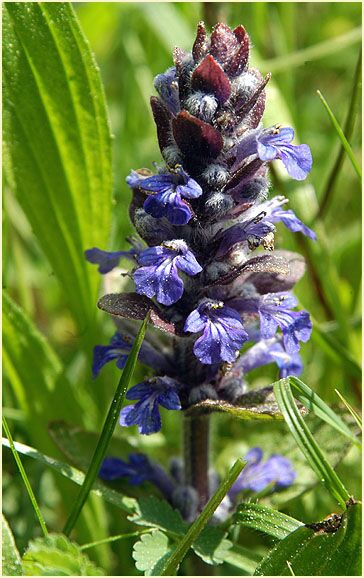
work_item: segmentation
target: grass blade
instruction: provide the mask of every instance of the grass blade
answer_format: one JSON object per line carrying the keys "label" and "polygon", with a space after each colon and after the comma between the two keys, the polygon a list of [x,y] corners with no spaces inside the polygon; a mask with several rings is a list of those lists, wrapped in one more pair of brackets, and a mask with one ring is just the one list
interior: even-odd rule
{"label": "grass blade", "polygon": [[[85,474],[79,470],[71,466],[52,457],[46,455],[38,451],[32,447],[18,442],[14,442],[14,446],[17,452],[23,455],[31,458],[49,467],[64,477],[70,480],[79,486],[83,485],[85,478]],[[137,503],[135,499],[123,496],[121,493],[107,487],[96,479],[91,492],[102,499],[129,514],[134,513]],[[10,444],[8,438],[2,438],[2,446],[10,448]]]}
{"label": "grass blade", "polygon": [[321,482],[323,482],[336,501],[345,509],[346,503],[350,497],[348,492],[322,452],[300,414],[296,406],[292,393],[290,384],[288,379],[282,379],[274,384],[274,391],[279,406],[284,416],[289,429],[297,444]]}
{"label": "grass blade", "polygon": [[340,392],[336,389],[335,390],[336,393],[347,408],[350,413],[356,422],[361,431],[362,429],[362,419],[360,415],[359,415],[345,399]]}
{"label": "grass blade", "polygon": [[312,410],[317,416],[330,425],[340,433],[348,438],[357,445],[361,445],[359,441],[352,433],[343,420],[309,387],[298,378],[294,376],[290,376],[289,379],[290,384],[294,392],[294,396],[310,410]]}
{"label": "grass blade", "polygon": [[302,523],[295,519],[274,509],[258,504],[244,502],[239,505],[236,513],[234,517],[234,521],[241,526],[252,528],[258,531],[269,535],[279,540],[283,539],[289,534],[294,531],[302,525]]}
{"label": "grass blade", "polygon": [[361,169],[357,161],[349,143],[345,135],[333,113],[322,93],[318,89],[317,93],[327,112],[332,124],[333,125],[344,148],[351,162],[354,169],[360,180],[361,180],[362,176]]}
{"label": "grass blade", "polygon": [[112,401],[96,448],[82,486],[69,517],[64,528],[64,534],[69,535],[73,528],[80,514],[99,471],[102,461],[104,458],[118,419],[121,407],[125,397],[137,360],[140,348],[142,344],[147,327],[149,316],[148,314],[142,324],[135,339],[133,347],[129,355],[127,362],[120,379]]}
{"label": "grass blade", "polygon": [[[356,116],[355,112],[358,107],[361,89],[361,81],[360,83],[362,64],[362,52],[360,52],[354,76],[353,86],[351,96],[348,112],[344,128],[344,133],[347,139],[350,140],[352,135]],[[320,206],[314,221],[319,218],[322,218],[327,209],[338,176],[345,156],[345,150],[341,145],[336,160],[333,166],[323,193],[320,198]]]}
{"label": "grass blade", "polygon": [[113,542],[124,539],[130,539],[128,538],[138,537],[151,531],[150,529],[146,529],[148,530],[143,530],[135,532],[122,534],[114,536],[107,537],[107,538],[80,546],[80,550],[83,551],[90,548],[96,547],[103,544]]}
{"label": "grass blade", "polygon": [[30,499],[44,535],[45,537],[48,536],[48,532],[44,518],[41,512],[34,494],[30,483],[17,451],[14,445],[13,439],[5,417],[3,415],[2,421],[4,430],[7,436],[9,443],[10,448],[12,452],[17,465],[24,484],[28,493]]}
{"label": "grass blade", "polygon": [[180,564],[190,548],[197,538],[235,481],[243,469],[246,463],[240,457],[231,468],[227,476],[220,485],[217,491],[210,499],[204,508],[200,515],[190,527],[183,539],[179,543],[170,557],[161,574],[169,576],[175,575]]}

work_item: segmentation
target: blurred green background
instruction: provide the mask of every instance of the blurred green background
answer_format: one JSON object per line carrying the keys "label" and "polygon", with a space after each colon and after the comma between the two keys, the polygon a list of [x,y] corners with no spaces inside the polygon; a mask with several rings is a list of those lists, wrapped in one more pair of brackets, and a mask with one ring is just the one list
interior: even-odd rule
{"label": "blurred green background", "polygon": [[[309,263],[308,271],[295,292],[303,305],[318,323],[312,340],[302,348],[305,369],[302,379],[328,402],[338,403],[335,387],[357,408],[360,403],[360,383],[353,365],[360,363],[361,341],[360,327],[361,303],[361,187],[351,165],[346,156],[332,187],[327,185],[341,144],[315,91],[322,92],[343,128],[349,108],[360,47],[361,2],[315,3],[198,3],[94,3],[74,3],[77,15],[97,60],[104,85],[113,139],[114,198],[112,227],[109,247],[100,248],[116,250],[128,247],[124,238],[132,231],[127,210],[131,194],[124,180],[130,170],[145,167],[160,159],[149,102],[153,89],[153,77],[172,65],[171,51],[176,45],[186,49],[191,48],[198,20],[212,24],[220,18],[233,27],[242,23],[249,32],[252,43],[252,62],[265,73],[272,71],[272,82],[268,85],[266,124],[289,123],[296,129],[296,142],[310,144],[314,161],[312,173],[304,183],[288,181],[276,167],[272,180],[272,192],[288,194],[292,207],[307,224],[312,224],[319,236],[316,244],[279,228],[276,246],[304,253]],[[105,314],[95,313],[97,319],[85,338],[80,334],[68,308],[66,299],[10,186],[5,183],[3,284],[51,345],[62,363],[58,388],[67,380],[77,401],[79,410],[69,414],[69,402],[60,395],[57,407],[52,407],[51,416],[98,432],[117,381],[118,371],[110,364],[94,382],[91,377],[92,345],[106,343],[113,332],[112,324]],[[61,455],[45,432],[49,417],[41,386],[23,392],[24,404],[19,404],[19,391],[9,375],[5,375],[4,406],[15,439],[34,445],[54,456]],[[26,467],[51,529],[60,530],[76,490],[69,482],[56,482],[52,474],[36,463],[25,460]],[[4,508],[21,549],[36,532],[33,513],[10,455],[4,454]],[[180,431],[176,419],[165,412],[162,433],[142,438],[133,430],[117,431],[122,456],[132,448],[145,449],[166,464],[170,456],[180,452]],[[249,426],[220,417],[215,422],[216,441],[214,451],[220,471],[224,471],[231,459],[246,448],[245,433],[253,430],[255,443],[259,443],[259,431],[270,432],[266,423]],[[80,542],[119,533],[131,527],[118,512],[93,497],[77,528]],[[125,541],[88,551],[110,574],[136,574],[131,558],[131,541]],[[304,521],[327,515],[333,503],[323,490],[319,489],[290,504],[289,511]],[[360,484],[357,452],[352,450],[339,468],[350,490],[359,498]],[[277,377],[276,369],[269,367],[254,371],[250,380],[253,387],[268,385]],[[349,142],[359,160],[361,130],[360,107],[356,106],[354,130]],[[314,219],[327,193],[328,200],[321,218]],[[26,368],[33,360],[24,358],[24,373]],[[240,446],[232,445],[231,439],[241,440]],[[145,373],[139,368],[135,381]],[[34,421],[28,418],[34,410]]]}

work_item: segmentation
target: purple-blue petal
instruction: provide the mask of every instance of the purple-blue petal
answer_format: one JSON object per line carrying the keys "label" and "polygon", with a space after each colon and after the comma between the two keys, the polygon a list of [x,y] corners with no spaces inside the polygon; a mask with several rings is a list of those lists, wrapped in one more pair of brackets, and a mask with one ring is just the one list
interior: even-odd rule
{"label": "purple-blue petal", "polygon": [[290,145],[281,148],[280,153],[280,157],[289,175],[296,180],[303,180],[306,178],[312,167],[312,157],[310,149],[307,144],[297,145],[298,146]]}
{"label": "purple-blue petal", "polygon": [[135,256],[135,250],[111,252],[104,251],[95,247],[85,251],[85,256],[87,261],[93,264],[99,264],[98,270],[101,274],[105,274],[109,272],[118,266],[119,262],[122,257],[134,260]]}
{"label": "purple-blue petal", "polygon": [[307,236],[313,240],[316,240],[317,238],[316,234],[299,219],[292,210],[284,210],[279,207],[273,210],[270,219],[273,222],[282,222],[290,231],[295,232],[300,232]]}

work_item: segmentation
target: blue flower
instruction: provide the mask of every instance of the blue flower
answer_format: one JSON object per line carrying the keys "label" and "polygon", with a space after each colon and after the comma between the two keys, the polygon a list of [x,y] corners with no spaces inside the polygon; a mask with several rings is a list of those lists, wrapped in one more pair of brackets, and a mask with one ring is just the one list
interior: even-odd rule
{"label": "blue flower", "polygon": [[179,387],[179,383],[173,379],[165,376],[152,378],[140,383],[129,389],[126,395],[126,399],[131,400],[140,399],[137,403],[125,407],[121,410],[120,417],[120,425],[128,427],[134,425],[138,425],[139,433],[148,435],[161,430],[161,420],[159,410],[159,405],[167,409],[176,410],[181,410],[181,405],[177,391]]}
{"label": "blue flower", "polygon": [[297,306],[297,301],[294,296],[287,292],[280,292],[276,293],[270,293],[260,296],[258,306],[257,304],[260,320],[260,332],[263,339],[273,338],[276,333],[277,327],[281,328],[283,336],[283,343],[286,351],[290,354],[296,353],[300,348],[299,341],[308,342],[312,331],[312,324],[308,313],[304,311],[292,311],[292,308]]}
{"label": "blue flower", "polygon": [[141,252],[138,258],[139,265],[142,265],[133,273],[133,277],[136,287],[137,293],[146,295],[150,298],[156,296],[157,301],[164,305],[171,305],[180,299],[183,293],[184,287],[182,279],[178,276],[178,269],[191,276],[201,273],[202,269],[193,254],[188,248],[187,244],[182,240],[175,240],[173,241],[167,241],[160,246],[148,248]]}
{"label": "blue flower", "polygon": [[268,201],[267,201],[260,206],[260,210],[265,211],[265,219],[271,223],[282,222],[291,232],[300,232],[307,236],[313,240],[317,240],[316,234],[299,219],[292,210],[285,210],[281,207],[289,201],[282,196],[278,196]]}
{"label": "blue flower", "polygon": [[[116,366],[120,369],[124,368],[129,354],[132,348],[134,337],[129,334],[116,332],[111,339],[110,344],[106,346],[98,345],[94,347],[93,358],[93,365],[92,367],[93,375],[95,378],[105,364],[115,359],[117,360]],[[155,369],[164,371],[171,370],[171,366],[167,356],[159,352],[145,339],[140,349],[138,359],[143,363]]]}
{"label": "blue flower", "polygon": [[217,253],[217,257],[221,257],[230,251],[234,245],[247,241],[250,248],[255,248],[264,242],[264,240],[269,234],[275,232],[275,227],[266,217],[266,213],[263,211],[253,218],[236,224],[224,231],[221,238],[221,242]]}
{"label": "blue flower", "polygon": [[236,146],[231,149],[229,156],[235,158],[231,171],[236,171],[242,164],[245,159],[252,155],[258,155],[260,160],[268,162],[279,158],[283,163],[289,175],[296,180],[304,180],[312,167],[312,158],[309,146],[305,144],[299,145],[294,145],[290,144],[294,137],[294,130],[289,127],[280,128],[278,125],[267,129],[260,129],[249,131]]}
{"label": "blue flower", "polygon": [[130,250],[124,251],[108,252],[95,247],[87,250],[84,253],[87,261],[93,264],[99,264],[98,271],[102,274],[106,274],[118,266],[119,262],[122,257],[128,259],[135,260],[145,244],[132,237],[127,239],[132,246]]}
{"label": "blue flower", "polygon": [[202,195],[202,190],[199,184],[186,173],[181,166],[177,166],[173,172],[155,175],[145,178],[139,178],[139,175],[134,171],[126,179],[128,184],[133,188],[139,188],[150,194],[144,203],[144,210],[155,218],[167,217],[172,224],[181,225],[188,223],[192,216],[192,210],[189,204],[183,198],[192,199],[197,198]]}
{"label": "blue flower", "polygon": [[275,362],[280,370],[280,378],[286,377],[289,375],[300,375],[303,370],[303,365],[299,354],[297,353],[290,355],[285,351],[280,338],[275,337],[267,340],[261,340],[245,352],[240,358],[238,363],[245,373],[247,373],[258,367]]}
{"label": "blue flower", "polygon": [[176,68],[172,67],[167,69],[165,73],[162,73],[156,76],[154,80],[154,85],[159,94],[163,101],[166,105],[170,112],[175,115],[180,111],[179,91],[178,84],[178,80],[176,76]]}
{"label": "blue flower", "polygon": [[127,462],[118,458],[111,457],[105,458],[99,472],[99,476],[106,481],[113,481],[125,477],[130,485],[137,486],[147,481],[153,483],[163,494],[167,499],[171,499],[176,484],[160,465],[152,461],[145,454],[130,454]]}
{"label": "blue flower", "polygon": [[244,458],[248,462],[241,474],[231,488],[228,494],[233,500],[239,492],[246,490],[250,490],[254,492],[259,492],[265,489],[269,485],[274,483],[273,491],[280,490],[288,487],[295,481],[296,474],[289,459],[277,454],[272,455],[264,462],[262,462],[263,456],[263,452],[259,446],[250,450]]}
{"label": "blue flower", "polygon": [[201,363],[206,364],[214,364],[223,361],[232,362],[236,360],[236,354],[248,338],[248,336],[243,326],[239,313],[235,310],[226,306],[221,302],[210,300],[204,300],[198,305],[197,309],[193,310],[187,318],[185,323],[184,330],[194,333],[202,331],[204,332],[196,341],[193,349],[194,353]]}
{"label": "blue flower", "polygon": [[257,150],[259,158],[264,161],[271,161],[275,159],[281,159],[289,175],[296,180],[304,180],[312,167],[312,158],[309,146],[305,144],[299,145],[294,145],[290,144],[294,137],[294,129],[287,127],[284,128],[274,127],[271,129],[263,130],[261,134],[257,137]]}

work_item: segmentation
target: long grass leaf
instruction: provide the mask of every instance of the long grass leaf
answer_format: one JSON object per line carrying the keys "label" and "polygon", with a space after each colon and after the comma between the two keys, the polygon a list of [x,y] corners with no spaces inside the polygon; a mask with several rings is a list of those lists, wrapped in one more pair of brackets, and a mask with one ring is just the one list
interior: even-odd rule
{"label": "long grass leaf", "polygon": [[338,136],[348,156],[357,175],[361,182],[362,174],[360,166],[357,161],[350,145],[344,133],[330,107],[326,100],[320,91],[318,89],[317,93],[326,110],[332,124],[335,129]]}
{"label": "long grass leaf", "polygon": [[354,443],[359,446],[361,445],[359,441],[352,433],[349,428],[341,418],[308,386],[298,378],[294,376],[290,376],[289,379],[295,397],[309,409],[313,411],[316,415]]}
{"label": "long grass leaf", "polygon": [[122,374],[112,401],[97,445],[92,459],[80,491],[75,501],[74,506],[64,527],[64,532],[67,536],[71,532],[80,514],[99,471],[102,462],[105,456],[108,446],[118,420],[121,407],[123,402],[133,374],[141,345],[143,341],[149,319],[149,313],[142,324],[135,339],[133,346]]}
{"label": "long grass leaf", "polygon": [[346,400],[340,392],[336,389],[335,388],[335,392],[344,404],[356,422],[361,431],[362,429],[362,418]]}
{"label": "long grass leaf", "polygon": [[242,459],[238,459],[230,470],[227,476],[220,485],[218,489],[208,502],[204,508],[200,515],[190,527],[186,534],[181,540],[171,555],[168,561],[162,570],[161,575],[171,576],[176,574],[179,566],[192,545],[196,540],[212,515],[227,493],[243,469],[246,463]]}
{"label": "long grass leaf", "polygon": [[3,427],[9,442],[9,445],[16,463],[18,467],[20,474],[33,507],[35,513],[41,527],[44,536],[48,536],[48,532],[47,527],[45,521],[38,504],[30,483],[20,458],[14,444],[12,436],[5,417],[3,415],[2,420]]}
{"label": "long grass leaf", "polygon": [[282,379],[274,384],[274,391],[279,406],[284,416],[289,429],[295,440],[298,446],[306,458],[311,467],[321,481],[339,504],[345,509],[346,503],[349,499],[350,495],[322,452],[300,414],[296,406],[292,393],[290,384],[288,379]]}

